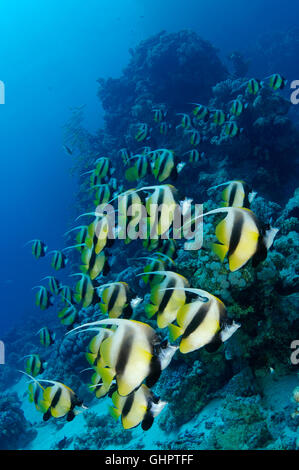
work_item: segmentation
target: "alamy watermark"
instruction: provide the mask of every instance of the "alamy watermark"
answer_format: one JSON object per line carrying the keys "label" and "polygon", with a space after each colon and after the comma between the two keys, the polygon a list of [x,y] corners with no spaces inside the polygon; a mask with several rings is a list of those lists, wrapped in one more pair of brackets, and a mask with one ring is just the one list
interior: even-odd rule
{"label": "alamy watermark", "polygon": [[299,340],[293,340],[290,346],[293,351],[290,357],[290,360],[293,365],[298,365],[299,363]]}
{"label": "alamy watermark", "polygon": [[295,80],[291,82],[290,87],[293,91],[294,90],[291,94],[290,100],[292,104],[297,105],[299,104],[299,80]]}
{"label": "alamy watermark", "polygon": [[0,341],[0,365],[4,365],[5,363],[5,346],[3,341]]}
{"label": "alamy watermark", "polygon": [[0,80],[0,104],[5,104],[5,86],[4,82]]}
{"label": "alamy watermark", "polygon": [[157,240],[160,238],[163,240],[171,239],[178,240],[185,239],[184,250],[198,250],[202,247],[203,241],[203,225],[202,218],[203,208],[202,204],[196,204],[191,207],[191,201],[182,201],[180,205],[173,202],[170,204],[150,204],[134,203],[128,206],[122,203],[122,198],[120,195],[117,210],[110,204],[103,204],[98,206],[95,212],[96,220],[95,233],[98,239],[103,240],[107,239],[112,240],[116,239],[143,240]]}

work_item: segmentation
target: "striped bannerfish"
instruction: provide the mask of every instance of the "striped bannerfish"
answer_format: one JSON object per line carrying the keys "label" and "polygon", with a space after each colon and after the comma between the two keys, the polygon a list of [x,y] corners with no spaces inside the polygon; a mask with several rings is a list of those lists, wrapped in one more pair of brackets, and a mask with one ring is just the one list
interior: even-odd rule
{"label": "striped bannerfish", "polygon": [[213,114],[213,121],[215,125],[217,125],[221,126],[225,123],[226,119],[226,114],[221,110],[215,110]]}
{"label": "striped bannerfish", "polygon": [[149,163],[148,159],[146,155],[135,155],[130,158],[131,159],[136,159],[136,160],[133,166],[129,167],[125,172],[125,178],[130,182],[136,181],[141,179],[148,174],[149,170]]}
{"label": "striped bannerfish", "polygon": [[109,273],[110,269],[108,262],[108,258],[105,251],[101,251],[97,255],[94,247],[91,248],[87,247],[83,250],[81,258],[83,264],[79,267],[84,274],[88,274],[91,280],[96,279],[101,273],[105,276]]}
{"label": "striped bannerfish", "polygon": [[263,80],[262,85],[265,83],[269,85],[269,87],[276,91],[277,90],[282,90],[285,86],[287,84],[287,80],[280,74],[275,73]]}
{"label": "striped bannerfish", "polygon": [[105,157],[99,157],[95,162],[96,166],[94,171],[96,176],[101,180],[107,176],[110,171],[111,174],[111,162],[109,158]]}
{"label": "striped bannerfish", "polygon": [[266,259],[268,250],[272,245],[275,237],[279,229],[271,227],[260,222],[253,212],[248,209],[244,208],[226,207],[228,208],[219,208],[208,212],[198,217],[202,217],[213,214],[227,213],[227,216],[216,226],[216,236],[220,244],[214,243],[212,247],[215,254],[223,261],[227,254],[229,264],[230,271],[236,271],[245,265],[251,258],[253,267],[256,267],[258,264]]}
{"label": "striped bannerfish", "polygon": [[144,431],[150,429],[153,423],[155,416],[156,418],[167,404],[168,403],[160,401],[147,386],[143,384],[135,391],[134,391],[129,395],[125,397],[121,396],[116,390],[112,396],[112,401],[114,406],[109,409],[111,416],[117,420],[121,415],[121,421],[124,429],[130,429],[136,427],[141,423],[141,426]]}
{"label": "striped bannerfish", "polygon": [[40,337],[40,342],[43,346],[48,347],[55,343],[55,334],[53,335],[51,331],[50,331],[48,327],[42,327],[38,332],[38,333]]}
{"label": "striped bannerfish", "polygon": [[47,289],[43,286],[36,286],[32,288],[35,289],[39,289],[39,290],[36,294],[36,304],[41,310],[45,310],[49,308],[49,307],[53,305],[53,298]]}
{"label": "striped bannerfish", "polygon": [[174,186],[166,184],[149,187],[151,186],[142,188],[144,190],[148,190],[153,189],[154,191],[146,200],[146,207],[149,218],[148,219],[148,224],[150,231],[148,234],[149,238],[154,239],[166,233],[170,228],[172,224],[177,206],[176,198],[177,192]]}
{"label": "striped bannerfish", "polygon": [[47,254],[52,254],[53,252],[52,262],[51,260],[51,265],[56,271],[65,268],[68,262],[68,260],[65,254],[60,250],[53,250]]}
{"label": "striped bannerfish", "polygon": [[229,121],[225,123],[223,130],[223,134],[228,137],[233,138],[239,135],[240,135],[244,128],[240,129],[235,121]]}
{"label": "striped bannerfish", "polygon": [[60,294],[62,299],[64,303],[72,303],[73,301],[74,294],[72,289],[67,285],[63,285],[61,288]]}
{"label": "striped bannerfish", "polygon": [[99,300],[96,290],[90,277],[86,274],[81,273],[77,273],[70,276],[81,276],[81,279],[77,283],[75,287],[75,291],[74,298],[77,303],[82,305],[83,308],[86,308],[93,304],[97,303]]}
{"label": "striped bannerfish", "polygon": [[45,256],[48,248],[46,244],[40,240],[38,239],[33,239],[35,240],[31,240],[26,243],[25,246],[31,243],[32,243],[32,253],[35,258],[38,259]]}
{"label": "striped bannerfish", "polygon": [[49,284],[49,288],[50,292],[54,295],[59,295],[61,287],[61,284],[59,280],[52,276],[47,276],[42,279],[43,280],[49,279],[48,280]]}
{"label": "striped bannerfish", "polygon": [[118,393],[122,396],[126,396],[135,390],[146,380],[147,386],[152,387],[157,381],[161,373],[169,364],[178,347],[168,345],[168,342],[162,341],[153,328],[144,323],[137,321],[122,319],[113,319],[110,318],[86,324],[71,330],[74,332],[85,327],[85,331],[106,325],[115,325],[118,327],[111,336],[103,341],[100,347],[100,351],[101,357],[106,367],[100,368],[99,372],[103,379],[103,385],[109,386],[115,376],[116,380]]}
{"label": "striped bannerfish", "polygon": [[181,116],[181,121],[180,125],[185,129],[190,129],[192,126],[191,119],[189,115],[185,113],[177,113],[178,116]]}
{"label": "striped bannerfish", "polygon": [[35,377],[40,374],[44,371],[44,367],[43,362],[38,354],[32,354],[24,357],[28,359],[25,362],[25,369],[26,373],[31,375]]}
{"label": "striped bannerfish", "polygon": [[236,116],[239,117],[242,113],[245,107],[242,102],[242,101],[238,99],[231,101],[231,105],[230,112],[231,114]]}
{"label": "striped bannerfish", "polygon": [[[189,286],[188,280],[179,274],[171,271],[158,271],[154,272],[149,272],[146,274],[164,275],[164,280],[158,284],[155,284],[151,290],[150,303],[146,305],[145,310],[146,314],[150,319],[157,313],[157,324],[160,329],[165,328],[171,323],[176,320],[177,314],[180,308],[184,305],[186,298],[185,292],[181,288]],[[172,291],[168,289],[172,287]]]}
{"label": "striped bannerfish", "polygon": [[256,95],[259,91],[261,89],[262,85],[260,81],[261,80],[254,79],[250,79],[247,84],[247,89],[248,93],[253,94],[251,95]]}
{"label": "striped bannerfish", "polygon": [[229,181],[209,188],[210,190],[215,189],[222,186],[227,186],[222,193],[222,197],[224,202],[223,205],[225,207],[231,207],[248,208],[256,195],[254,191],[253,192],[247,183],[241,180],[232,180],[234,181]]}
{"label": "striped bannerfish", "polygon": [[58,313],[58,317],[60,320],[61,324],[69,327],[75,323],[77,316],[77,311],[75,307],[75,306],[70,303],[64,309]]}
{"label": "striped bannerfish", "polygon": [[187,301],[180,309],[177,315],[177,325],[172,324],[168,326],[171,341],[175,341],[177,338],[181,337],[179,349],[184,354],[192,352],[205,346],[211,352],[217,350],[220,345],[230,337],[240,326],[233,322],[229,322],[226,317],[226,308],[222,301],[204,290],[184,288],[187,297]]}
{"label": "striped bannerfish", "polygon": [[98,206],[103,204],[107,204],[111,198],[111,196],[112,194],[110,185],[107,183],[105,184],[100,184],[91,189],[97,189],[96,196],[94,202],[95,205]]}
{"label": "striped bannerfish", "polygon": [[98,294],[101,298],[102,303],[100,304],[100,308],[103,314],[107,315],[111,318],[118,318],[123,315],[127,318],[132,315],[133,310],[131,304],[133,297],[128,284],[124,282],[114,282],[102,285],[98,289]]}
{"label": "striped bannerfish", "polygon": [[196,106],[195,107],[193,110],[193,113],[196,118],[201,121],[206,122],[208,121],[210,116],[210,112],[208,108],[206,106],[196,103],[190,103]]}
{"label": "striped bannerfish", "polygon": [[135,135],[135,139],[139,142],[141,142],[147,138],[149,132],[149,128],[147,124],[145,123],[139,123],[137,126],[137,131]]}
{"label": "striped bannerfish", "polygon": [[159,149],[152,152],[155,156],[152,165],[152,172],[155,177],[159,182],[163,182],[169,177],[175,178],[184,165],[182,167],[182,164],[176,165],[175,164],[174,152],[172,150],[164,149]]}
{"label": "striped bannerfish", "polygon": [[44,413],[43,418],[44,421],[48,421],[51,416],[55,418],[60,418],[66,416],[67,421],[72,421],[78,413],[75,409],[76,405],[84,408],[83,403],[77,396],[74,391],[62,383],[54,381],[48,380],[40,380],[39,382],[43,383],[47,383],[52,384],[44,390],[43,395],[43,400],[45,405],[47,409],[46,413]]}

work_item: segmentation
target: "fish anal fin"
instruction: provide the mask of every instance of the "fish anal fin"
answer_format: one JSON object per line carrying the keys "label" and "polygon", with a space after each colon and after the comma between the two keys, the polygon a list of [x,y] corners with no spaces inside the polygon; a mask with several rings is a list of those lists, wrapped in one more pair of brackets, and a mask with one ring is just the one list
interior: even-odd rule
{"label": "fish anal fin", "polygon": [[184,330],[180,327],[176,325],[172,324],[168,325],[170,341],[175,342],[178,337],[182,335]]}
{"label": "fish anal fin", "polygon": [[212,250],[220,259],[223,262],[226,255],[228,251],[228,247],[226,245],[222,245],[215,243],[213,243],[212,246]]}

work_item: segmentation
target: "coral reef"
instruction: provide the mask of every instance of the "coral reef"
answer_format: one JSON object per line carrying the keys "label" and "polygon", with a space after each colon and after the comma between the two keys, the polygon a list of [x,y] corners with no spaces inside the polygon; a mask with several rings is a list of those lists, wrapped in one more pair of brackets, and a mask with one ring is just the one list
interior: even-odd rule
{"label": "coral reef", "polygon": [[0,399],[0,450],[7,450],[16,449],[24,446],[33,439],[36,433],[26,420],[23,411],[20,409],[21,403],[16,393],[9,395],[3,395]]}

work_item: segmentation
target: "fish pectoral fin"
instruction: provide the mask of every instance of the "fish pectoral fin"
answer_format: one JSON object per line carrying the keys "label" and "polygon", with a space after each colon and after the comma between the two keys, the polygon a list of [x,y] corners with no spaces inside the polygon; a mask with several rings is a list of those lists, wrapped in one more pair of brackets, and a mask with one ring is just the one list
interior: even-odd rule
{"label": "fish pectoral fin", "polygon": [[212,250],[220,259],[223,263],[223,261],[228,251],[228,247],[226,245],[222,245],[215,243],[213,243],[212,246]]}
{"label": "fish pectoral fin", "polygon": [[172,324],[170,324],[169,326],[168,324],[169,334],[170,341],[175,342],[178,337],[182,335],[184,331],[183,328],[180,327],[176,325]]}

